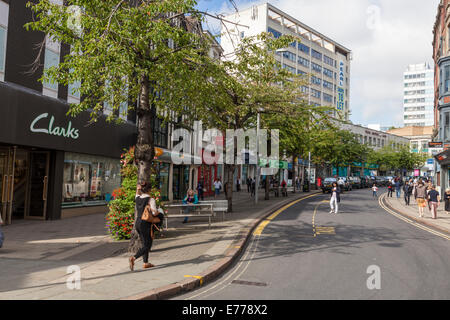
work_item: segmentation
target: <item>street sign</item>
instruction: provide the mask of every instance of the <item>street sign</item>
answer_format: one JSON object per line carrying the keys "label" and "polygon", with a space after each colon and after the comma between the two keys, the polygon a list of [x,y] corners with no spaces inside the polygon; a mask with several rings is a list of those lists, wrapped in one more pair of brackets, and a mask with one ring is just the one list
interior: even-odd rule
{"label": "street sign", "polygon": [[428,148],[443,148],[443,142],[429,142],[428,146],[430,147]]}

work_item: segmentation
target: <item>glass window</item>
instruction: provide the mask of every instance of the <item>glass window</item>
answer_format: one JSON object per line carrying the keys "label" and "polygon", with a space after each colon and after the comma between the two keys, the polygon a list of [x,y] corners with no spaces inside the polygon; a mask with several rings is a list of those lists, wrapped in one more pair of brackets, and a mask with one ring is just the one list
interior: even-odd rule
{"label": "glass window", "polygon": [[[47,48],[45,49],[44,68],[44,69],[48,69],[52,67],[57,67],[59,64],[59,52],[56,52]],[[50,89],[56,91],[58,90],[58,84],[55,82],[44,82],[43,85],[45,88]]]}
{"label": "glass window", "polygon": [[309,60],[300,56],[298,56],[298,63],[303,66],[307,68],[309,68],[310,64]]}
{"label": "glass window", "polygon": [[312,69],[317,72],[321,73],[322,71],[322,67],[319,65],[315,63],[310,64],[312,65]]}
{"label": "glass window", "polygon": [[331,66],[334,66],[335,64],[334,59],[331,58],[325,55],[324,54],[323,61],[326,63]]}
{"label": "glass window", "polygon": [[298,49],[303,52],[308,54],[309,56],[310,52],[310,48],[306,45],[302,43],[298,43]]}
{"label": "glass window", "polygon": [[296,60],[296,55],[293,53],[288,51],[284,51],[283,53],[283,57],[291,61],[295,62]]}
{"label": "glass window", "polygon": [[321,79],[314,76],[311,76],[311,83],[317,85],[321,85]]}
{"label": "glass window", "polygon": [[280,38],[282,35],[282,33],[273,29],[269,27],[268,30],[269,33],[273,33],[271,34],[276,38]]}
{"label": "glass window", "polygon": [[283,64],[283,68],[291,72],[292,73],[296,74],[296,69],[292,67],[285,64]]}
{"label": "glass window", "polygon": [[63,180],[63,207],[70,207],[96,205],[106,204],[112,197],[113,190],[119,188],[121,180],[120,171],[120,160],[118,159],[72,153],[65,153]]}
{"label": "glass window", "polygon": [[311,49],[311,53],[312,57],[318,60],[322,61],[322,54],[319,52],[313,49]]}
{"label": "glass window", "polygon": [[[6,40],[7,32],[5,27],[0,26],[0,73],[4,73],[5,67],[6,45]],[[0,80],[4,80],[2,79],[0,78]]]}
{"label": "glass window", "polygon": [[333,71],[330,70],[326,68],[323,68],[323,74],[328,77],[331,78],[333,78]]}

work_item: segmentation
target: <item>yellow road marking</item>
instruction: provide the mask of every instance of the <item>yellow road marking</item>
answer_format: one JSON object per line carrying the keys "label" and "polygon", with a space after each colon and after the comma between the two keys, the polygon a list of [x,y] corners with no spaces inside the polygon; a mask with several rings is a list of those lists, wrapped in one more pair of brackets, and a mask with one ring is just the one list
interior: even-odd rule
{"label": "yellow road marking", "polygon": [[320,195],[318,194],[313,194],[297,200],[292,202],[291,203],[286,205],[272,214],[268,218],[261,222],[255,230],[253,234],[255,236],[261,236],[264,229],[268,224],[272,221],[281,213],[292,206],[306,199]]}
{"label": "yellow road marking", "polygon": [[200,276],[186,275],[183,277],[190,278],[195,278],[200,280],[200,286],[204,285],[203,284],[203,277]]}
{"label": "yellow road marking", "polygon": [[386,193],[379,198],[379,203],[382,208],[389,213],[394,216],[414,226],[423,230],[431,233],[438,236],[450,241],[450,237],[444,234],[431,229],[431,228],[426,227],[399,214],[393,211],[387,207],[382,203],[382,198],[383,200],[386,195]]}
{"label": "yellow road marking", "polygon": [[324,200],[318,204],[315,208],[312,220],[313,229],[314,237],[321,234],[328,234],[335,235],[335,228],[333,227],[319,227],[315,225],[315,217],[317,213],[318,207],[319,207],[321,203],[329,203],[329,201],[328,200]]}

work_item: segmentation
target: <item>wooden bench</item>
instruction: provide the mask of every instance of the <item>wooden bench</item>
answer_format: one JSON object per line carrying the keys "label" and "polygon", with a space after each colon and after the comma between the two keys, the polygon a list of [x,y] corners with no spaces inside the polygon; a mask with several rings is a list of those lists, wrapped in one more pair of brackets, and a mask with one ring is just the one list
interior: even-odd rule
{"label": "wooden bench", "polygon": [[212,211],[213,209],[214,217],[216,213],[217,212],[222,213],[222,221],[226,220],[225,219],[225,213],[228,212],[228,200],[212,200],[210,201],[199,201],[199,204],[212,204],[213,206]]}
{"label": "wooden bench", "polygon": [[[198,217],[208,217],[209,227],[211,226],[211,217],[214,216],[213,204],[203,204],[199,203],[197,204],[178,204],[166,205],[167,209],[175,209],[180,213],[169,213],[169,212],[165,214],[165,219],[166,231],[168,228],[168,218],[175,218]],[[191,208],[191,211],[188,213],[184,212],[186,208]]]}

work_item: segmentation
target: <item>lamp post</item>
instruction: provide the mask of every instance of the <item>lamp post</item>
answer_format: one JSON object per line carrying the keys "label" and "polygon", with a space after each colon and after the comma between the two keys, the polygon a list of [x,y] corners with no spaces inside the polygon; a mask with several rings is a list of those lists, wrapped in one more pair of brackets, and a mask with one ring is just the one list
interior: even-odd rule
{"label": "lamp post", "polygon": [[255,189],[255,204],[258,204],[258,191],[260,179],[260,175],[259,158],[259,138],[260,118],[260,114],[258,111],[257,116],[257,121],[256,142],[256,166]]}

